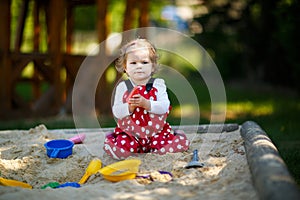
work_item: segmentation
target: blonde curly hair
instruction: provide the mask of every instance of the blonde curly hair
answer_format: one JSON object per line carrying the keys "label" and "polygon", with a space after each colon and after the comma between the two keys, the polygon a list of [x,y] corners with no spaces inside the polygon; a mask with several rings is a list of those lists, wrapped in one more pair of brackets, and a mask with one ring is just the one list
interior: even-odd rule
{"label": "blonde curly hair", "polygon": [[153,73],[157,71],[158,67],[158,62],[159,57],[157,52],[156,49],[153,44],[151,44],[148,40],[139,38],[129,42],[123,46],[121,47],[119,56],[116,61],[115,64],[115,66],[118,72],[125,72],[127,57],[128,53],[132,52],[132,51],[141,49],[145,49],[145,48],[149,50],[149,56],[152,64],[153,70],[154,68]]}

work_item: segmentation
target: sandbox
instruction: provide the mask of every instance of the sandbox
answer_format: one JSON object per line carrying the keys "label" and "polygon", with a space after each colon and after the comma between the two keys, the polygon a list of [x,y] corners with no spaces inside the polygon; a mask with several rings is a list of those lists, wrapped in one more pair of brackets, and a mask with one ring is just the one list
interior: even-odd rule
{"label": "sandbox", "polygon": [[[182,153],[171,153],[160,155],[150,153],[138,155],[127,159],[141,159],[141,163],[138,174],[154,174],[158,171],[164,171],[172,174],[172,180],[159,177],[149,180],[137,178],[113,183],[104,179],[99,173],[91,176],[80,188],[68,187],[54,189],[49,187],[45,189],[40,188],[46,184],[52,182],[64,183],[69,182],[78,182],[83,175],[90,161],[95,158],[100,159],[105,166],[117,162],[117,161],[107,156],[103,150],[103,141],[106,133],[112,130],[108,128],[104,129],[71,129],[49,130],[43,125],[38,126],[29,130],[14,130],[0,131],[0,163],[1,177],[21,181],[32,185],[34,189],[28,189],[17,187],[0,186],[0,199],[117,199],[226,199],[282,199],[283,195],[287,199],[299,199],[299,189],[289,174],[283,161],[280,157],[275,146],[261,128],[255,122],[247,122],[237,127],[237,130],[231,129],[225,129],[220,125],[216,125],[217,129],[211,128],[207,125],[173,127],[174,129],[179,128],[185,131],[191,143],[189,150]],[[80,133],[85,133],[86,137],[83,143],[74,145],[73,154],[64,159],[50,158],[46,155],[45,142],[56,139],[67,139]],[[194,149],[198,149],[199,161],[204,163],[204,167],[187,169],[185,167],[191,160]]]}

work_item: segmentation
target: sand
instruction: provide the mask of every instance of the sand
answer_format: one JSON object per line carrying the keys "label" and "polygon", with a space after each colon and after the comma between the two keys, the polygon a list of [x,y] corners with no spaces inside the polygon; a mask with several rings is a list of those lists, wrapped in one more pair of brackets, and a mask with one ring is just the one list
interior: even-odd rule
{"label": "sand", "polygon": [[[78,188],[68,187],[52,189],[53,188],[39,189],[44,185],[50,182],[78,182],[83,175],[87,166],[93,158],[99,158],[105,166],[117,161],[106,155],[102,150],[105,133],[101,131],[95,131],[86,132],[86,138],[83,144],[74,144],[73,154],[65,159],[55,159],[47,157],[44,143],[53,139],[67,139],[77,134],[61,130],[48,130],[43,124],[29,130],[14,130],[0,131],[0,163],[1,177],[21,181],[32,185],[34,189],[27,189],[15,187],[0,186],[0,199],[97,199],[196,199],[259,199],[253,186],[242,140],[239,130],[231,132],[198,134],[189,132],[187,135],[192,144],[187,152],[161,155],[153,154],[142,154],[127,159],[140,159],[142,163],[139,168],[139,174],[152,174],[154,181],[143,179],[135,179],[122,181],[115,183],[110,182],[104,179],[101,174],[92,175],[85,184]],[[184,169],[184,167],[192,159],[193,149],[198,149],[200,162],[204,162],[204,168]],[[163,176],[159,174],[158,170],[171,172],[173,176],[172,181],[168,175]]]}

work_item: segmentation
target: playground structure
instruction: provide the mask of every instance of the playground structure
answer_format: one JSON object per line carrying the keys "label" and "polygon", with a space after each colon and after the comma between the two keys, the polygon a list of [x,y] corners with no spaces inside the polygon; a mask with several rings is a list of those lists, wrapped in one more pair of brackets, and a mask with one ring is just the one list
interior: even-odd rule
{"label": "playground structure", "polygon": [[[60,112],[62,109],[71,112],[71,106],[72,88],[78,70],[86,55],[77,55],[72,54],[72,46],[74,38],[74,9],[78,6],[92,5],[96,7],[97,13],[96,26],[97,38],[99,43],[103,42],[107,37],[109,28],[108,17],[108,13],[109,0],[21,0],[21,8],[19,9],[17,27],[15,36],[12,35],[11,28],[11,10],[12,0],[0,0],[0,11],[0,80],[0,118],[11,118],[29,116],[43,116],[54,115]],[[127,0],[124,14],[123,31],[134,28],[132,22],[135,16],[138,18],[138,27],[144,27],[148,25],[148,12],[149,0],[144,0],[140,1],[134,0]],[[100,78],[99,84],[102,95],[96,94],[97,109],[99,113],[104,113],[110,111],[110,96],[102,94],[108,94],[110,90],[104,78]],[[25,24],[28,15],[33,15],[33,51],[25,53],[21,51],[21,46],[23,42],[23,36]],[[15,93],[16,85],[21,82],[29,82],[32,87],[33,99],[30,103],[24,101]],[[25,79],[21,77],[21,73],[29,63],[33,63],[34,67],[33,77]],[[42,27],[46,27],[47,52],[40,52],[41,31]],[[47,90],[43,91],[41,87],[42,82],[50,84]],[[45,14],[45,26],[41,23],[40,16]],[[33,2],[33,12],[29,14],[29,4]],[[60,77],[63,69],[66,73],[65,78]],[[139,10],[140,16],[133,12],[134,8]],[[14,38],[14,46],[12,47],[11,42]]]}

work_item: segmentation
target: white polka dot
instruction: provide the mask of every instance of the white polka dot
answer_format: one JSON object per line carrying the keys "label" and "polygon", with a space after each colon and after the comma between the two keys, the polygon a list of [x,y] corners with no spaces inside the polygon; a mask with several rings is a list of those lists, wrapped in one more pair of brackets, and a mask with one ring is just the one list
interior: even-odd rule
{"label": "white polka dot", "polygon": [[154,98],[155,97],[150,97],[150,101],[151,99],[153,102]]}
{"label": "white polka dot", "polygon": [[120,150],[123,154],[125,151],[122,147]]}
{"label": "white polka dot", "polygon": [[147,110],[142,111],[145,113],[143,114],[147,114],[148,113]]}
{"label": "white polka dot", "polygon": [[171,132],[171,130],[169,129],[167,129],[167,132]]}
{"label": "white polka dot", "polygon": [[147,94],[147,91],[145,89],[144,94]]}
{"label": "white polka dot", "polygon": [[183,147],[179,144],[178,146],[177,144],[177,148],[180,149]]}
{"label": "white polka dot", "polygon": [[187,139],[185,143],[186,145],[187,147],[189,145],[189,141]]}
{"label": "white polka dot", "polygon": [[160,150],[163,154],[165,152],[165,148],[161,148]]}
{"label": "white polka dot", "polygon": [[142,132],[145,132],[145,128],[143,126],[141,129]]}
{"label": "white polka dot", "polygon": [[136,120],[136,124],[139,125],[140,123],[140,121],[138,120]]}
{"label": "white polka dot", "polygon": [[137,116],[134,114],[131,116],[134,118]]}
{"label": "white polka dot", "polygon": [[126,138],[128,136],[126,135],[122,135],[122,138]]}
{"label": "white polka dot", "polygon": [[174,151],[172,147],[170,147],[169,152],[173,153],[172,152]]}
{"label": "white polka dot", "polygon": [[156,129],[160,129],[160,128],[159,124],[156,124],[155,128],[156,126]]}
{"label": "white polka dot", "polygon": [[148,124],[150,126],[152,126],[152,121],[149,121]]}
{"label": "white polka dot", "polygon": [[166,141],[161,141],[161,144],[164,144],[165,142]]}
{"label": "white polka dot", "polygon": [[181,141],[182,140],[185,138],[182,136],[179,137]]}
{"label": "white polka dot", "polygon": [[160,136],[156,135],[155,134],[154,138],[158,138]]}
{"label": "white polka dot", "polygon": [[140,112],[140,108],[138,106],[136,109],[137,112]]}
{"label": "white polka dot", "polygon": [[176,139],[175,142],[178,143],[179,141],[179,139]]}
{"label": "white polka dot", "polygon": [[130,148],[130,152],[134,152],[134,149],[132,148]]}
{"label": "white polka dot", "polygon": [[155,141],[153,141],[153,144],[156,145],[158,143],[155,139]]}
{"label": "white polka dot", "polygon": [[167,142],[170,144],[172,144],[172,141],[170,140]]}
{"label": "white polka dot", "polygon": [[134,126],[131,126],[131,130],[134,131]]}
{"label": "white polka dot", "polygon": [[150,132],[147,128],[146,133],[147,134],[151,133]]}
{"label": "white polka dot", "polygon": [[113,147],[113,151],[116,151],[116,147]]}
{"label": "white polka dot", "polygon": [[124,140],[122,140],[121,143],[123,145],[127,142]]}
{"label": "white polka dot", "polygon": [[129,121],[128,119],[127,124],[130,124],[130,120]]}
{"label": "white polka dot", "polygon": [[154,114],[150,114],[150,117],[153,118],[154,118]]}
{"label": "white polka dot", "polygon": [[134,145],[134,141],[131,141],[130,144],[131,145],[133,146]]}

